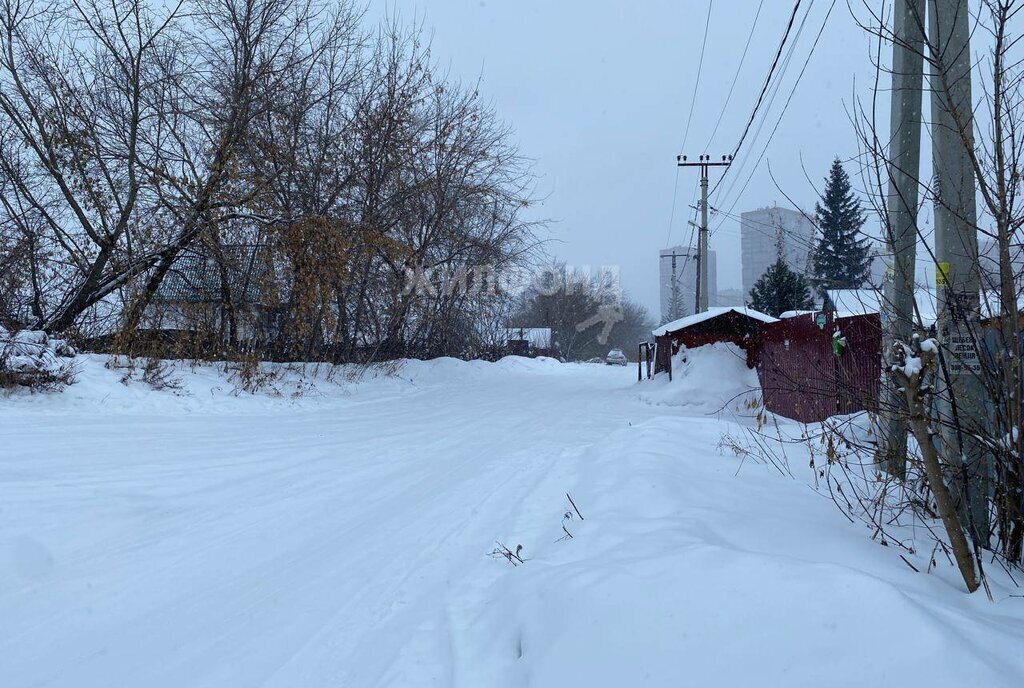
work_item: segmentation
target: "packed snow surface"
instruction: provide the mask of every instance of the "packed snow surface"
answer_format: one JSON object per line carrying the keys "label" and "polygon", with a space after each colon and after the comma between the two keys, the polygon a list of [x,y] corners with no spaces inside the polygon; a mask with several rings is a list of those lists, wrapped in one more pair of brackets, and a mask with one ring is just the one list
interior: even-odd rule
{"label": "packed snow surface", "polygon": [[[157,391],[104,367],[104,357],[76,357],[80,381],[62,393],[0,396],[0,683],[10,687],[486,686],[1021,686],[1024,682],[1024,598],[990,565],[995,602],[964,593],[955,570],[943,560],[932,574],[913,572],[895,547],[882,547],[813,490],[794,461],[795,478],[718,448],[724,438],[741,434],[754,420],[709,413],[709,406],[660,403],[673,394],[660,380],[636,382],[636,369],[511,358],[492,364],[441,359],[358,376],[309,368],[304,379],[291,370],[255,395],[237,391],[237,378],[215,367],[178,368],[182,389]],[[722,371],[724,351],[694,351],[679,384],[721,395],[744,383],[741,370]],[[491,555],[499,542],[520,553],[522,564]],[[903,556],[924,572],[931,552]]]}

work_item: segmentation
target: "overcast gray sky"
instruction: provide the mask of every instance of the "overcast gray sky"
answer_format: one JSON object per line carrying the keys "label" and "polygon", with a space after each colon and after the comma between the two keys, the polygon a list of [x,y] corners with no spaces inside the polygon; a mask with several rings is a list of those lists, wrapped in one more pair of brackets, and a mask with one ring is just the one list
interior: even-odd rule
{"label": "overcast gray sky", "polygon": [[[481,91],[516,130],[522,152],[535,161],[543,203],[532,212],[552,220],[550,252],[574,265],[618,265],[625,290],[658,313],[657,252],[668,245],[688,243],[698,182],[696,169],[675,169],[676,153],[721,155],[731,151],[742,132],[793,9],[790,0],[764,0],[756,26],[757,0],[372,0],[370,19],[398,12],[405,21],[419,20],[432,35],[434,57],[459,80],[482,80]],[[867,97],[874,77],[869,36],[855,24],[845,1],[836,2],[814,53],[774,136],[768,141],[831,5],[831,0],[803,0],[790,40],[795,49],[780,78],[778,94],[764,107],[765,121],[756,120],[730,175],[710,203],[737,216],[713,216],[711,246],[718,254],[718,289],[740,286],[738,213],[776,203],[789,206],[768,175],[768,164],[782,188],[808,212],[817,198],[803,170],[819,188],[833,156],[852,158],[858,149],[849,115],[855,92]],[[721,116],[752,25],[753,36],[725,113]],[[709,4],[713,4],[699,84],[698,65]],[[687,122],[696,83],[697,95],[687,133]],[[847,167],[857,177],[856,162]],[[673,193],[678,180],[674,216]]]}

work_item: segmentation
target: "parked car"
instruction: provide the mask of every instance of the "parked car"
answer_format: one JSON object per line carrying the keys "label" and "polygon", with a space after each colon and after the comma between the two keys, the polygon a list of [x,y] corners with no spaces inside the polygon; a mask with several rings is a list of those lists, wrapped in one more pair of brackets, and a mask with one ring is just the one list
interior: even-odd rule
{"label": "parked car", "polygon": [[605,358],[605,363],[609,365],[617,365],[626,366],[628,362],[627,358],[621,349],[612,349]]}

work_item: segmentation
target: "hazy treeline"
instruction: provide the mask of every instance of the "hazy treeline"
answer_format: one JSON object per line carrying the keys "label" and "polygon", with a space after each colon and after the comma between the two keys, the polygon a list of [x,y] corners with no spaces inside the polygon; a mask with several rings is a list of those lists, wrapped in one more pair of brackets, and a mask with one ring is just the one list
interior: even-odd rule
{"label": "hazy treeline", "polygon": [[636,360],[638,343],[651,340],[651,330],[654,324],[646,308],[623,293],[616,271],[604,269],[592,272],[572,268],[563,263],[555,263],[537,275],[515,301],[511,321],[514,327],[551,327],[553,352],[568,360],[584,360],[606,356],[611,348],[619,348],[632,360]]}

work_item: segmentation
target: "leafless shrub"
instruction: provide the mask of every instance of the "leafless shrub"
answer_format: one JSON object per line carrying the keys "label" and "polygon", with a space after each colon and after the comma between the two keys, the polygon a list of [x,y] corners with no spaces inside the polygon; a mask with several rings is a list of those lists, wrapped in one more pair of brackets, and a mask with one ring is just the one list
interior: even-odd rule
{"label": "leafless shrub", "polygon": [[175,376],[174,365],[169,361],[154,357],[136,357],[124,355],[110,355],[104,365],[108,370],[121,371],[120,384],[128,385],[137,380],[147,384],[152,390],[179,392],[184,388],[184,383],[180,378]]}
{"label": "leafless shrub", "polygon": [[237,396],[242,393],[253,395],[261,391],[274,396],[283,396],[277,384],[282,379],[282,374],[279,370],[265,367],[259,358],[253,357],[247,357],[239,361],[225,365],[225,369],[229,376],[229,380],[234,386],[233,393]]}
{"label": "leafless shrub", "polygon": [[0,357],[0,389],[8,390],[19,389],[26,389],[32,392],[59,392],[75,382],[77,374],[76,366],[71,363],[65,364],[55,369],[37,369],[33,370],[11,369],[4,360]]}
{"label": "leafless shrub", "polygon": [[153,389],[159,391],[167,390],[172,391],[180,391],[184,386],[182,380],[175,376],[173,366],[163,359],[151,358],[147,358],[142,368],[142,374],[141,379]]}

